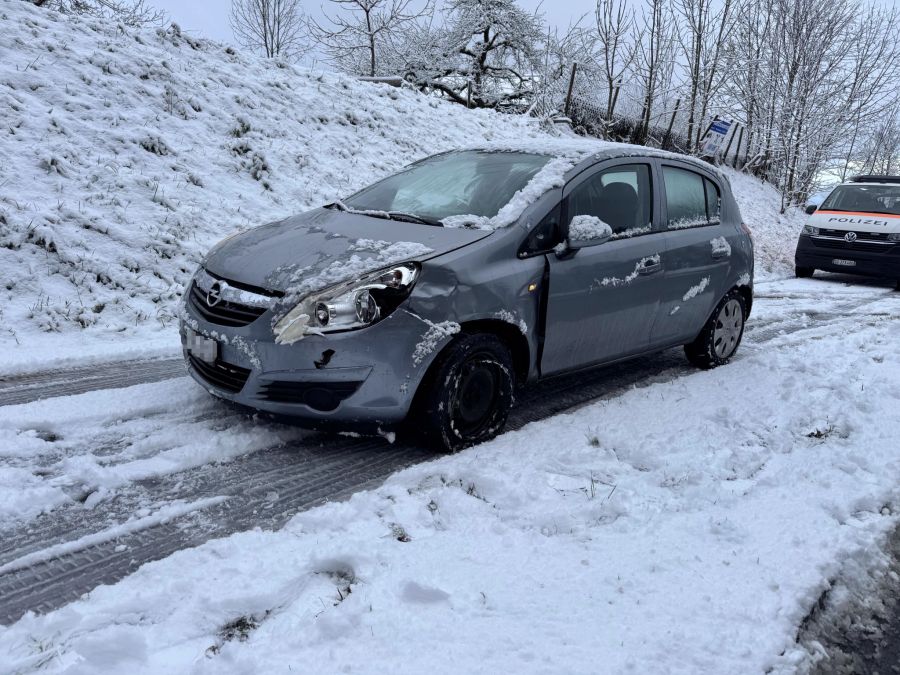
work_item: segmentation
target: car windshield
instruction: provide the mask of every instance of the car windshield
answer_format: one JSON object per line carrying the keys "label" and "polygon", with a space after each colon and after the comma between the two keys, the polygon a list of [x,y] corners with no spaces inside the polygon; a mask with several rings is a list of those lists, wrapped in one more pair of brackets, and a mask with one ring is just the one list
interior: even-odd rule
{"label": "car windshield", "polygon": [[896,215],[900,215],[900,185],[894,184],[885,184],[881,185],[844,185],[836,187],[822,204],[821,209],[826,210],[852,212],[877,213]]}
{"label": "car windshield", "polygon": [[409,214],[425,220],[437,221],[452,216],[470,215],[492,218],[512,199],[515,193],[524,187],[549,160],[549,156],[519,152],[460,151],[443,154],[416,163],[344,200],[345,205],[356,210]]}

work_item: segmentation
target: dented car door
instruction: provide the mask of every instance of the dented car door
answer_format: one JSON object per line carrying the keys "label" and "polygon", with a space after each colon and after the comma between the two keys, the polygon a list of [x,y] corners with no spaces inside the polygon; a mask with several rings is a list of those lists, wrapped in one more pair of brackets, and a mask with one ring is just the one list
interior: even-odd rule
{"label": "dented car door", "polygon": [[593,215],[610,226],[613,234],[611,239],[600,245],[548,254],[549,280],[546,314],[546,331],[540,371],[546,375],[641,353],[649,349],[651,332],[657,313],[665,277],[663,264],[666,236],[654,222],[659,203],[653,192],[651,161],[646,160],[621,160],[598,164],[575,177],[564,189],[563,222],[568,223],[577,215]]}

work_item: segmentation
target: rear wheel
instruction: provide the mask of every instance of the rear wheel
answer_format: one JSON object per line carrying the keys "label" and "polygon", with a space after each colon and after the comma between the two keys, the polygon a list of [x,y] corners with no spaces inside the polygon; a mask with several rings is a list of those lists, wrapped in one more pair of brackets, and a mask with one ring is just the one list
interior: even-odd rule
{"label": "rear wheel", "polygon": [[488,334],[463,334],[455,339],[440,356],[429,378],[424,382],[417,414],[421,418],[408,420],[414,425],[420,425],[428,440],[452,452],[493,438],[505,425],[513,400],[514,382],[512,358],[509,350],[498,337]]}
{"label": "rear wheel", "polygon": [[808,278],[812,277],[815,271],[815,268],[796,266],[795,269],[795,276],[798,278]]}
{"label": "rear wheel", "polygon": [[746,302],[742,294],[736,290],[731,290],[724,296],[695,340],[684,347],[687,358],[693,364],[701,368],[708,369],[727,363],[737,350],[743,334],[746,311]]}

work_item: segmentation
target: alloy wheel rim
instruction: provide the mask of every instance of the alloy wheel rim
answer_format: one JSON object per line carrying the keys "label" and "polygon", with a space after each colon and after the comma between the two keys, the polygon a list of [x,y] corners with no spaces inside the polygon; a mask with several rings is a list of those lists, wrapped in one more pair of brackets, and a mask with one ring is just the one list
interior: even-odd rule
{"label": "alloy wheel rim", "polygon": [[731,356],[737,348],[743,329],[743,314],[741,306],[738,300],[732,298],[722,307],[717,315],[713,338],[713,345],[716,356],[723,359]]}

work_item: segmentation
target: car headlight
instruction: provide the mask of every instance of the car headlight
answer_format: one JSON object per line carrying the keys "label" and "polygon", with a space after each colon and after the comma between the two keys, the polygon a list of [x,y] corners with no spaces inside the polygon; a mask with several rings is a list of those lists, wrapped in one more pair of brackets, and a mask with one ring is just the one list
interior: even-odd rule
{"label": "car headlight", "polygon": [[307,335],[351,330],[370,326],[392,313],[408,296],[419,274],[419,266],[414,263],[405,263],[378,271],[354,281],[338,285],[310,295],[303,299],[274,325],[275,340],[276,344],[292,344]]}
{"label": "car headlight", "polygon": [[820,232],[820,228],[809,225],[804,225],[802,233],[808,235],[818,235]]}
{"label": "car headlight", "polygon": [[900,232],[894,232],[896,233],[892,233],[888,234],[887,239],[889,241],[896,241],[894,242],[900,241]]}

